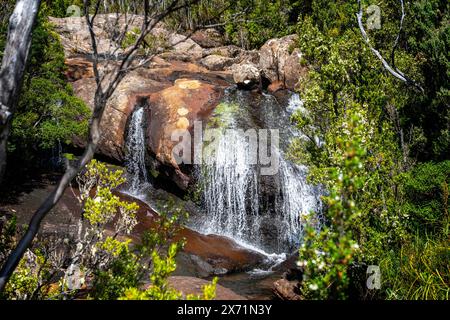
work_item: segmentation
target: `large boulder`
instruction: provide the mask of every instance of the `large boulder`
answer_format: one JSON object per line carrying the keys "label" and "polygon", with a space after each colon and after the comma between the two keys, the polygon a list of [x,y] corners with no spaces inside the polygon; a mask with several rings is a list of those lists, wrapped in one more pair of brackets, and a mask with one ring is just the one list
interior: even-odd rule
{"label": "large boulder", "polygon": [[[124,152],[123,147],[128,118],[138,101],[140,96],[144,96],[163,89],[170,84],[154,80],[141,71],[132,71],[124,78],[108,101],[102,120],[100,127],[101,131],[101,138],[96,152],[103,155],[118,162],[124,161]],[[94,98],[96,86],[95,78],[91,77],[89,72],[83,72],[86,77],[82,77],[72,83],[75,94],[79,97],[92,109],[94,108]],[[83,71],[74,71],[77,65],[86,66],[88,62],[81,63],[80,59],[74,60],[69,59],[65,61],[67,62],[72,75],[80,75]],[[81,136],[74,141],[77,146],[84,147],[85,143]],[[70,63],[76,61],[75,65]]]}
{"label": "large boulder", "polygon": [[260,82],[260,78],[261,76],[260,71],[257,66],[251,63],[242,63],[240,64],[234,64],[231,68],[232,73],[234,81],[239,87],[246,88],[251,88],[258,85]]}
{"label": "large boulder", "polygon": [[[181,142],[172,140],[172,134],[177,130],[187,130],[192,132],[195,121],[203,119],[210,114],[214,107],[218,104],[223,92],[222,88],[213,85],[202,81],[189,79],[177,79],[173,86],[150,95],[148,100],[149,106],[146,119],[147,118],[149,122],[147,128],[147,144],[149,153],[158,161],[159,167],[153,169],[164,173],[170,181],[174,182],[178,188],[184,191],[188,188],[190,181],[190,177],[182,171],[173,154],[173,148]],[[181,143],[192,143],[192,141],[184,141]]]}
{"label": "large boulder", "polygon": [[165,42],[165,46],[172,52],[185,54],[191,57],[191,61],[195,61],[203,57],[203,50],[201,46],[187,36],[175,33],[163,28],[156,28],[152,30],[152,34],[161,39]]}
{"label": "large boulder", "polygon": [[298,37],[295,35],[291,35],[267,41],[260,50],[259,68],[261,69],[262,75],[272,83],[277,82],[283,83],[286,88],[293,90],[296,86],[303,75],[307,72],[307,68],[301,64],[301,60],[302,54],[298,49],[294,48]]}
{"label": "large boulder", "polygon": [[[148,117],[150,121],[148,141],[149,141],[149,155],[156,156],[157,164],[162,171],[168,171],[167,176],[176,180],[176,184],[184,189],[189,179],[180,170],[171,157],[171,150],[170,133],[178,120],[177,108],[183,106],[187,109],[189,121],[193,121],[198,116],[209,116],[208,111],[215,107],[224,88],[229,85],[224,73],[216,74],[195,64],[176,61],[168,62],[156,56],[148,66],[129,72],[108,101],[101,125],[102,136],[97,151],[100,154],[118,162],[124,162],[124,145],[129,116],[137,104],[145,104],[151,99]],[[65,59],[68,67],[67,75],[72,84],[75,94],[79,97],[93,110],[96,85],[92,70],[92,63],[86,58],[78,57]],[[77,137],[73,140],[78,147],[85,147],[84,137]],[[193,81],[178,79],[183,76],[203,79],[202,81],[192,80]],[[150,135],[150,131],[156,133]],[[104,68],[101,63],[100,68]]]}

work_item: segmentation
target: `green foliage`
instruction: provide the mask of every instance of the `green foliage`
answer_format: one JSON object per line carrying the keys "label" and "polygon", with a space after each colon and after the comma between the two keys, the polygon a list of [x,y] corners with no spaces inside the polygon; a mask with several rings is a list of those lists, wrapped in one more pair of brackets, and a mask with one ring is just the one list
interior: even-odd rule
{"label": "green foliage", "polygon": [[[93,160],[77,178],[80,192],[79,199],[84,206],[84,217],[86,224],[79,222],[79,228],[74,239],[70,234],[59,236],[54,239],[46,237],[38,238],[27,252],[12,276],[0,298],[5,299],[72,299],[78,295],[80,289],[87,289],[89,299],[107,300],[116,299],[181,299],[183,294],[169,287],[168,278],[176,269],[175,256],[184,245],[183,241],[173,242],[173,238],[180,229],[180,221],[187,216],[182,209],[173,207],[170,203],[160,209],[161,213],[150,230],[143,234],[139,244],[133,244],[126,238],[137,224],[136,215],[139,208],[137,204],[121,201],[112,191],[126,181],[121,170],[112,170],[103,163]],[[15,218],[0,223],[0,262],[2,263],[17,243],[18,233],[15,226]],[[205,286],[203,296],[187,295],[187,299],[214,299],[217,278],[210,284]],[[74,285],[70,283],[73,275],[79,284]],[[55,249],[66,255],[59,258],[59,254],[54,254]],[[146,290],[142,289],[149,280],[150,284]],[[72,273],[78,269],[81,273]]]}
{"label": "green foliage", "polygon": [[291,9],[289,1],[277,0],[240,0],[233,3],[233,5],[225,12],[224,19],[226,23],[225,28],[226,35],[232,43],[245,48],[258,48],[264,44],[269,39],[282,36],[289,34],[293,31],[294,25],[289,23],[290,13]]}
{"label": "green foliage", "polygon": [[140,265],[136,255],[130,250],[130,242],[128,241],[123,242],[108,236],[104,242],[98,243],[98,248],[102,254],[112,255],[113,259],[109,266],[96,271],[91,290],[90,295],[91,298],[101,300],[109,300],[119,298],[127,288],[136,287],[140,284],[140,278],[142,266]]}
{"label": "green foliage", "polygon": [[353,261],[359,247],[353,236],[352,231],[356,222],[362,213],[357,206],[358,200],[358,193],[364,187],[365,177],[362,173],[364,157],[366,156],[366,151],[362,146],[362,133],[364,129],[359,115],[348,112],[347,116],[349,120],[343,124],[349,133],[337,138],[337,150],[336,154],[340,159],[341,166],[337,168],[331,168],[329,174],[331,185],[329,193],[324,199],[328,207],[326,214],[327,221],[332,221],[331,225],[318,232],[312,227],[308,228],[299,254],[300,264],[304,271],[302,286],[302,292],[307,298],[320,299],[345,299],[349,280],[347,273],[347,268]]}
{"label": "green foliage", "polygon": [[388,299],[425,300],[450,300],[450,244],[448,238],[425,237],[416,235],[412,242],[407,242],[399,251],[392,251],[386,252],[386,256],[381,261],[380,268],[384,271],[382,277],[382,283],[383,287],[387,288],[386,293]]}
{"label": "green foliage", "polygon": [[[80,98],[76,98],[71,87],[66,81],[64,73],[66,69],[64,62],[64,52],[58,35],[54,30],[47,17],[52,11],[43,3],[33,34],[32,43],[22,90],[15,115],[13,119],[11,136],[9,140],[9,150],[21,155],[20,157],[31,159],[36,156],[37,151],[51,149],[59,143],[63,144],[70,144],[74,136],[85,136],[87,132],[88,122],[90,111]],[[0,34],[0,52],[3,50],[6,32]],[[6,31],[7,26],[5,22],[0,28]]]}
{"label": "green foliage", "polygon": [[[416,1],[406,7],[407,15],[402,36],[395,54],[395,65],[426,89],[423,95],[389,75],[361,38],[354,16],[357,11],[356,3],[342,1],[327,3],[318,1],[303,1],[298,29],[299,39],[298,44],[311,71],[300,87],[306,111],[300,111],[292,117],[306,137],[297,140],[292,146],[291,157],[310,167],[310,179],[325,186],[329,193],[326,198],[325,225],[321,233],[309,228],[301,254],[300,264],[305,270],[306,279],[302,285],[304,295],[311,298],[345,298],[348,294],[348,280],[346,273],[350,264],[377,264],[381,266],[383,290],[375,296],[399,299],[448,299],[448,224],[448,182],[449,170],[448,159],[448,58],[445,54],[448,43],[448,4],[441,1]],[[383,27],[379,30],[368,30],[373,45],[389,60],[398,27],[400,9],[396,0],[381,4],[366,0],[362,5],[376,4],[381,6]],[[359,148],[353,149],[359,165],[355,168],[341,158],[346,149],[353,145],[365,149],[365,156],[357,156]],[[346,197],[334,196],[351,185],[342,184],[352,173],[361,178],[354,180],[354,192],[344,192],[350,199],[346,207]],[[361,123],[360,131],[350,124],[356,115]],[[412,165],[423,159],[435,159],[439,161]],[[358,243],[359,250],[350,249]]]}
{"label": "green foliage", "polygon": [[446,229],[447,235],[449,230],[449,210],[448,206],[449,194],[450,166],[450,161],[443,161],[445,162],[435,163],[429,162],[420,164],[413,169],[402,176],[402,184],[405,200],[401,210],[410,216],[410,228],[413,230],[419,230],[423,233],[434,232],[439,232]]}
{"label": "green foliage", "polygon": [[[28,250],[23,257],[9,281],[3,292],[0,292],[0,299],[26,300],[27,299],[49,299],[53,298],[53,294],[50,290],[49,281],[53,275],[53,269],[47,258],[44,249],[39,247],[34,250]],[[0,265],[2,265],[17,244],[17,236],[18,230],[16,222],[16,217],[12,216],[11,218],[0,221]]]}

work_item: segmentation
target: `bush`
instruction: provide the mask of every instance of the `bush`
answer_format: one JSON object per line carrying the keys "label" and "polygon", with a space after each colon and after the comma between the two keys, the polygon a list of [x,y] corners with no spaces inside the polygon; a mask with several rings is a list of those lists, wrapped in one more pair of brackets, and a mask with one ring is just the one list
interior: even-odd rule
{"label": "bush", "polygon": [[405,198],[405,202],[402,207],[403,212],[409,215],[410,227],[413,232],[419,230],[422,235],[428,233],[438,233],[445,229],[448,234],[449,222],[449,209],[448,205],[449,193],[450,169],[450,160],[438,163],[429,162],[420,164],[402,176],[402,186]]}
{"label": "bush", "polygon": [[[59,144],[66,145],[70,144],[74,136],[85,136],[87,132],[88,122],[90,111],[83,101],[75,96],[71,87],[66,81],[64,73],[66,69],[64,53],[59,37],[48,20],[49,9],[44,4],[41,8],[33,35],[32,42],[21,93],[12,124],[11,134],[8,144],[9,151],[19,156],[20,159],[27,159],[28,163],[41,151],[52,149]],[[3,49],[6,33],[0,33],[0,53]],[[5,22],[0,28],[6,30],[7,26]]]}
{"label": "bush", "polygon": [[417,235],[412,242],[405,243],[399,251],[391,251],[386,253],[386,257],[382,260],[380,265],[382,276],[382,285],[386,289],[386,298],[391,299],[420,300],[450,300],[450,255],[449,242],[448,238],[425,237]]}

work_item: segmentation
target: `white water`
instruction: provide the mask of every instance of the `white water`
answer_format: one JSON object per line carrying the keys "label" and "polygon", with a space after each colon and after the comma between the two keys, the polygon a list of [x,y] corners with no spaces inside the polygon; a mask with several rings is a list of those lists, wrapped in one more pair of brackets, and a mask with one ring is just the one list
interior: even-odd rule
{"label": "white water", "polygon": [[128,183],[128,188],[127,193],[138,198],[141,198],[143,192],[148,186],[148,177],[145,165],[145,132],[144,111],[144,107],[140,107],[133,112],[129,125],[128,133],[126,141],[126,156],[125,160],[127,169],[128,177],[127,179]]}
{"label": "white water", "polygon": [[[319,190],[306,182],[307,168],[296,165],[285,159],[284,154],[281,150],[277,151],[280,161],[278,174],[273,177],[262,177],[258,166],[250,164],[246,161],[249,147],[244,136],[227,134],[226,139],[221,139],[215,152],[215,161],[210,165],[203,165],[200,169],[200,177],[203,187],[203,197],[204,209],[207,216],[197,222],[196,229],[202,232],[222,235],[230,237],[240,244],[262,253],[275,263],[281,259],[281,255],[298,247],[301,240],[304,227],[300,219],[301,215],[313,211],[318,212],[320,208]],[[289,102],[289,110],[284,110],[279,117],[275,111],[271,110],[272,123],[283,122],[289,114],[303,106],[297,95],[293,95]],[[242,118],[250,117],[249,113],[244,115],[230,123],[230,127],[236,127]],[[288,137],[281,137],[289,140],[293,136],[292,128],[285,122]],[[273,97],[265,97],[265,103],[273,104]],[[240,107],[246,109],[245,102],[239,101]],[[269,115],[261,110],[262,117]],[[273,190],[268,192],[264,188]]]}

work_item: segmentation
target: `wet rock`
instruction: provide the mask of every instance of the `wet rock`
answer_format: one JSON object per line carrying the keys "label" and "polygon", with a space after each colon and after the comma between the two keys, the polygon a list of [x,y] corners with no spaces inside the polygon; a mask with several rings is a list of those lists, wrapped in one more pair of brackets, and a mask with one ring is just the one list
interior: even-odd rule
{"label": "wet rock", "polygon": [[248,89],[259,85],[261,76],[260,71],[257,66],[251,63],[244,63],[240,64],[234,64],[231,68],[233,75],[234,82],[240,87]]}
{"label": "wet rock", "polygon": [[[168,86],[169,84],[154,80],[141,70],[131,72],[124,78],[108,101],[101,123],[101,137],[97,151],[98,153],[103,155],[118,162],[122,162],[124,158],[124,150],[123,150],[126,127],[128,118],[141,96],[147,95],[153,92],[159,91]],[[95,79],[90,77],[86,78],[84,77],[72,83],[75,94],[79,97],[92,109],[94,108],[94,98],[96,86]],[[85,141],[80,137],[75,139],[75,144],[80,147],[84,147]],[[76,65],[69,65],[69,68],[75,69]],[[79,60],[77,60],[77,65],[80,65]],[[69,64],[72,61],[68,60]]]}
{"label": "wet rock", "polygon": [[[227,273],[250,270],[262,264],[265,260],[265,256],[257,252],[244,248],[231,239],[226,237],[215,235],[205,235],[185,227],[174,237],[173,241],[186,240],[184,248],[177,258],[177,263],[179,267],[176,272],[177,275],[201,277],[207,277]],[[139,242],[141,235],[145,232],[154,228],[155,218],[158,215],[146,204],[139,200],[123,194],[119,194],[121,199],[135,202],[139,205],[138,220],[138,224],[133,231],[132,236],[135,242]]]}
{"label": "wet rock", "polygon": [[213,268],[214,272],[222,272],[226,270],[230,273],[231,272],[246,271],[250,270],[264,262],[265,258],[262,254],[242,247],[232,240],[226,237],[215,235],[204,235],[190,229],[185,228],[177,237],[181,238],[184,237],[187,241],[184,251],[189,254],[194,255],[206,262]]}
{"label": "wet rock", "polygon": [[146,117],[149,121],[147,128],[147,141],[149,153],[160,163],[161,168],[156,168],[162,172],[182,190],[187,190],[191,178],[186,173],[182,171],[173,154],[173,149],[176,145],[181,146],[183,143],[185,150],[190,150],[189,144],[193,143],[193,139],[185,139],[181,142],[172,138],[172,134],[183,130],[192,131],[195,121],[204,119],[219,102],[222,95],[222,89],[218,87],[201,81],[189,79],[177,79],[174,85],[159,92],[150,95],[148,100],[149,104]]}
{"label": "wet rock", "polygon": [[184,252],[180,252],[176,257],[177,265],[177,269],[174,274],[176,275],[189,276],[193,276],[201,278],[206,278],[215,275],[223,275],[228,273],[228,270],[224,268],[215,268],[210,264],[198,256]]}
{"label": "wet rock", "polygon": [[228,67],[229,67],[234,63],[235,59],[221,56],[219,55],[210,55],[200,60],[200,63],[208,69],[214,71],[219,71],[223,70]]}
{"label": "wet rock", "polygon": [[[191,277],[173,276],[168,278],[169,286],[172,288],[182,292],[184,297],[189,294],[202,295],[202,289],[204,285],[210,284],[210,282],[202,279]],[[246,298],[237,294],[231,290],[222,286],[218,284],[216,287],[216,296],[215,300],[247,300]]]}

